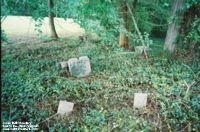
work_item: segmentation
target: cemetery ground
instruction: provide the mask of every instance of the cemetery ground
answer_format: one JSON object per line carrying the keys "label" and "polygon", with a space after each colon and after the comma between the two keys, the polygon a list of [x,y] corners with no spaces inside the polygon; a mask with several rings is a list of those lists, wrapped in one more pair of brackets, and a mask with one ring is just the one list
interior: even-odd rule
{"label": "cemetery ground", "polygon": [[[160,54],[163,46],[163,41],[156,38],[151,48],[160,50],[150,50],[148,59],[134,54],[125,53],[115,44],[111,45],[103,44],[96,42],[85,42],[81,43],[79,39],[60,39],[55,41],[28,42],[30,43],[13,41],[3,47],[2,60],[2,121],[28,121],[39,125],[40,130],[61,131],[159,131],[200,131],[200,79],[200,65],[199,58],[189,59],[185,59],[178,54],[178,58],[172,59],[166,55]],[[69,73],[68,69],[61,69],[57,64],[68,59],[87,55],[90,59],[92,71],[89,76],[82,78],[71,77]],[[60,100],[65,100],[74,103],[74,107],[73,112],[66,116],[55,116],[48,118],[57,113],[58,105]],[[140,92],[148,94],[147,104],[146,108],[137,109],[133,108],[134,93]]]}

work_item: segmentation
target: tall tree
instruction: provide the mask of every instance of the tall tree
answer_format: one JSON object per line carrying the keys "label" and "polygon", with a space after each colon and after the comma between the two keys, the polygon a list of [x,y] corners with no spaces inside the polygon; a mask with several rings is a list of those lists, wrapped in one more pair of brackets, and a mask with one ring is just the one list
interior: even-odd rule
{"label": "tall tree", "polygon": [[57,35],[54,23],[54,14],[52,10],[54,5],[53,2],[53,0],[48,0],[49,12],[49,21],[51,36],[53,38],[58,38],[58,35]]}
{"label": "tall tree", "polygon": [[[121,8],[120,6],[121,10],[121,15],[123,19],[124,24],[123,22],[123,24],[127,32],[129,30],[128,15],[128,9],[126,4],[126,0],[121,0],[121,6],[120,4]],[[119,45],[124,48],[128,49],[129,48],[128,41],[128,37],[124,32],[120,32],[119,39]]]}
{"label": "tall tree", "polygon": [[[128,1],[126,0],[121,0],[120,2],[121,14],[124,23],[123,24],[126,30],[126,31],[131,32],[132,23],[130,22],[132,22],[131,19],[132,15],[134,15],[135,13],[135,9],[137,4],[137,0],[135,0],[131,1],[131,4],[133,4],[129,7],[128,6]],[[120,32],[119,39],[119,45],[124,48],[128,49],[129,47],[129,39],[127,35],[123,32]],[[128,8],[131,8],[131,10],[132,14],[130,14],[130,11],[129,13]]]}
{"label": "tall tree", "polygon": [[178,18],[180,16],[179,12],[180,14],[180,9],[182,8],[184,4],[184,0],[173,0],[172,8],[171,10],[171,14],[175,21],[172,21],[168,26],[167,34],[165,39],[164,50],[167,50],[171,52],[171,53],[174,52],[175,48],[175,45],[177,37],[179,34],[180,25],[177,23],[177,19],[175,18]]}

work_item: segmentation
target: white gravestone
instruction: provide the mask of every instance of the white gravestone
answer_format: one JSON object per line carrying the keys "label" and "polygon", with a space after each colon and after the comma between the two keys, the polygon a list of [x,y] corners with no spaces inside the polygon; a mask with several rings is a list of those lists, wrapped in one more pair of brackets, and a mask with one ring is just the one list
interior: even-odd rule
{"label": "white gravestone", "polygon": [[75,58],[72,58],[68,60],[68,65],[70,74],[73,76],[78,77],[84,77],[90,74],[91,70],[90,61],[88,57],[86,56],[81,56],[83,57],[79,57],[79,59]]}
{"label": "white gravestone", "polygon": [[135,108],[139,108],[146,107],[147,99],[147,94],[145,93],[135,93],[134,96],[134,106]]}
{"label": "white gravestone", "polygon": [[68,113],[72,112],[74,104],[74,103],[69,102],[65,101],[60,101],[59,104],[58,108],[57,113],[62,115],[65,114],[70,114]]}

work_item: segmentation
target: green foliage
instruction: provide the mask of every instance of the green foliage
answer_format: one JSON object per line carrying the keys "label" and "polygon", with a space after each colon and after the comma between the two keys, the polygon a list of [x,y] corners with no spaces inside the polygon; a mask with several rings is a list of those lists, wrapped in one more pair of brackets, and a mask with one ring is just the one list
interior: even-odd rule
{"label": "green foliage", "polygon": [[8,5],[7,1],[3,0],[1,0],[1,23],[3,18],[4,20],[4,16],[5,17],[9,14]]}
{"label": "green foliage", "polygon": [[[199,62],[174,62],[156,55],[148,60],[139,59],[132,54],[121,54],[124,50],[99,45],[99,43],[81,45],[78,49],[79,44],[77,40],[60,41],[52,42],[44,44],[32,44],[23,46],[28,44],[8,45],[6,54],[2,57],[2,68],[3,72],[2,85],[2,121],[30,121],[34,124],[44,121],[47,118],[56,113],[59,100],[67,100],[75,103],[74,112],[63,119],[55,117],[49,120],[49,127],[46,122],[39,124],[41,129],[48,129],[56,131],[72,130],[73,131],[139,131],[150,131],[159,130],[159,126],[158,121],[162,121],[162,130],[174,130],[179,131],[185,128],[185,130],[194,129],[199,130],[199,117],[198,113],[200,109],[199,102],[199,93],[200,89],[199,84]],[[82,55],[88,55],[91,60],[92,70],[91,75],[86,78],[77,79],[70,76],[68,71],[59,69],[55,64],[61,61],[74,57],[78,57]],[[147,109],[133,110],[133,96],[135,92],[149,92]],[[188,88],[185,82],[189,85],[195,82],[195,84],[186,92]],[[162,47],[158,48],[154,43],[151,48],[161,49]]]}
{"label": "green foliage", "polygon": [[3,12],[2,16],[13,15],[22,16],[20,15],[27,16],[31,16],[33,15],[35,17],[42,17],[47,16],[48,8],[47,4],[47,0],[22,0],[18,1],[14,0],[1,0],[2,5],[1,6],[3,10]]}
{"label": "green foliage", "polygon": [[149,37],[149,34],[145,32],[144,33],[143,37],[144,35],[144,42],[148,47],[153,44],[153,39],[152,41]]}
{"label": "green foliage", "polygon": [[[199,108],[200,108],[198,103],[196,102],[199,98],[199,93],[200,88],[197,83],[196,83],[189,88],[191,84],[192,83],[200,81],[198,79],[199,73],[195,74],[195,73],[197,69],[194,68],[195,71],[190,71],[190,69],[184,65],[180,65],[177,63],[175,63],[168,67],[169,71],[163,74],[166,76],[165,81],[166,82],[158,81],[162,79],[157,78],[155,82],[153,82],[154,87],[158,88],[158,92],[157,96],[160,103],[161,108],[161,112],[164,118],[164,122],[168,125],[169,129],[172,129],[174,125],[174,127],[177,131],[183,128],[183,126],[187,126],[187,130],[188,132],[189,128],[194,128],[192,129],[197,130],[199,129],[199,125],[198,125],[193,122],[198,122],[199,118],[198,114]],[[195,65],[191,67],[196,67],[196,65]],[[168,78],[172,78],[172,80],[170,79]],[[191,81],[194,80],[193,82]]]}
{"label": "green foliage", "polygon": [[7,40],[7,36],[4,30],[1,30],[1,41],[6,42]]}
{"label": "green foliage", "polygon": [[195,43],[200,43],[200,34],[199,36],[200,30],[200,17],[199,19],[196,15],[195,18],[195,19],[193,23],[192,22],[192,27],[190,32],[188,34],[185,39],[187,40],[185,41],[190,40]]}
{"label": "green foliage", "polygon": [[137,5],[136,8],[136,18],[138,22],[139,29],[143,32],[146,32],[157,37],[165,37],[165,35],[167,28],[167,21],[169,17],[170,5],[169,7],[170,1],[168,0],[162,0],[158,2],[159,1],[150,1],[140,0]]}
{"label": "green foliage", "polygon": [[150,19],[151,15],[150,17],[148,10],[147,11],[146,7],[140,6],[137,8],[136,17],[138,20],[137,21],[139,28],[141,31],[142,32],[146,32],[150,33],[153,27],[150,25],[145,22],[147,22],[151,21],[151,17]]}
{"label": "green foliage", "polygon": [[106,121],[104,116],[101,112],[94,110],[87,110],[89,111],[84,111],[84,113],[83,113],[85,116],[83,120],[83,121],[86,125],[87,127],[93,131],[97,131],[101,129],[99,128],[103,128],[102,127],[106,122],[104,121]]}
{"label": "green foliage", "polygon": [[[69,18],[73,18],[74,21],[78,23],[84,28],[88,31],[96,32],[102,39],[102,43],[113,46],[118,39],[119,32],[125,32],[130,35],[135,33],[135,28],[132,24],[131,30],[131,34],[123,28],[122,24],[123,22],[120,9],[121,5],[120,1],[100,0],[78,0],[74,1],[68,0],[61,1],[54,1],[54,6],[53,11],[56,17],[66,18],[65,19]],[[166,26],[161,26],[160,28],[156,28],[155,23],[160,24],[166,23],[168,15],[167,15],[169,10],[168,6],[169,0],[163,0],[155,3],[151,1],[145,1],[143,0],[138,2],[137,6],[136,4],[135,14],[139,28],[142,33],[146,31],[150,35],[152,31],[156,34],[161,32],[166,31]],[[10,13],[7,15],[28,15],[32,16],[34,20],[37,20],[36,29],[38,33],[42,32],[38,29],[42,23],[42,19],[48,16],[48,9],[47,0],[43,1],[44,0],[35,0],[29,1],[31,0],[16,1],[10,0],[12,1],[5,1],[2,6],[5,11]],[[127,1],[132,8],[132,1]],[[109,38],[105,36],[110,36]]]}
{"label": "green foliage", "polygon": [[[142,32],[142,35],[146,45],[151,45],[153,51],[148,60],[144,60],[133,54],[125,53],[124,50],[117,47],[118,36],[119,32],[123,32],[129,35],[133,40],[134,45],[141,44],[140,40],[133,30],[130,34],[122,25],[122,20],[119,9],[120,5],[119,1],[103,0],[64,0],[62,1],[54,1],[55,5],[53,11],[58,17],[67,18],[72,18],[88,31],[96,32],[101,38],[101,42],[87,42],[81,45],[78,40],[62,40],[39,44],[30,44],[22,43],[17,45],[12,44],[5,47],[6,53],[2,58],[2,121],[29,121],[35,124],[39,123],[40,128],[55,131],[96,131],[159,131],[163,130],[188,131],[200,129],[199,122],[200,118],[199,114],[200,108],[199,102],[200,98],[199,94],[200,92],[199,81],[200,73],[199,60],[193,61],[194,62],[181,60],[177,61],[173,61],[161,56],[162,46],[163,40],[155,40],[154,43],[150,40],[150,33],[166,31],[166,26],[161,28],[154,26],[155,23],[163,24],[167,22],[169,5],[169,0],[161,0],[155,3],[151,1],[141,0],[138,4],[135,12],[138,25]],[[32,15],[37,22],[35,26],[38,33],[41,33],[40,27],[42,23],[43,18],[47,16],[48,9],[47,4],[47,0],[32,0],[16,1],[10,0],[4,10],[4,15],[8,14],[17,15]],[[55,65],[59,62],[74,57],[84,56],[86,55],[91,59],[92,72],[90,76],[78,79],[70,76],[69,71],[65,69],[60,69]],[[56,117],[43,121],[56,113],[59,100],[67,100],[75,103],[74,111],[69,116],[61,118]],[[133,95],[137,92],[148,92],[148,104],[146,108],[142,109],[133,109]],[[199,43],[199,18],[196,18],[192,26],[192,30],[186,38],[195,42]],[[2,39],[6,40],[6,36],[2,30]]]}
{"label": "green foliage", "polygon": [[200,0],[186,0],[185,4],[185,8],[189,9],[190,8],[195,5],[198,6],[200,6],[199,1]]}

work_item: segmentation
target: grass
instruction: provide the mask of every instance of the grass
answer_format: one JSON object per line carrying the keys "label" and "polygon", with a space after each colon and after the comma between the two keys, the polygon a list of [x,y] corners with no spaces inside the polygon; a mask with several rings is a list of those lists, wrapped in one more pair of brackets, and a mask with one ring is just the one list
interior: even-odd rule
{"label": "grass", "polygon": [[[19,44],[9,44],[4,49],[5,51],[2,58],[2,121],[28,121],[39,125],[40,130],[59,131],[155,131],[168,131],[172,130],[181,131],[196,131],[200,130],[199,114],[200,108],[200,86],[199,82],[200,72],[200,63],[198,59],[194,61],[176,60],[172,60],[152,51],[161,51],[161,40],[156,41],[152,48],[149,59],[147,60],[133,54],[120,54],[122,51],[118,48],[111,48],[105,45],[100,45],[97,43],[81,43],[77,40],[61,40],[57,41],[51,41],[46,43],[32,44],[23,43]],[[92,72],[90,76],[83,78],[77,78],[71,77],[66,69],[60,69],[57,65],[60,61],[67,60],[72,57],[78,57],[86,54],[91,60]],[[62,117],[56,116],[49,118],[57,112],[58,104],[60,100],[66,100],[75,103],[74,111],[69,115]],[[148,92],[148,104],[146,108],[142,109],[133,109],[133,97],[135,92]]]}

